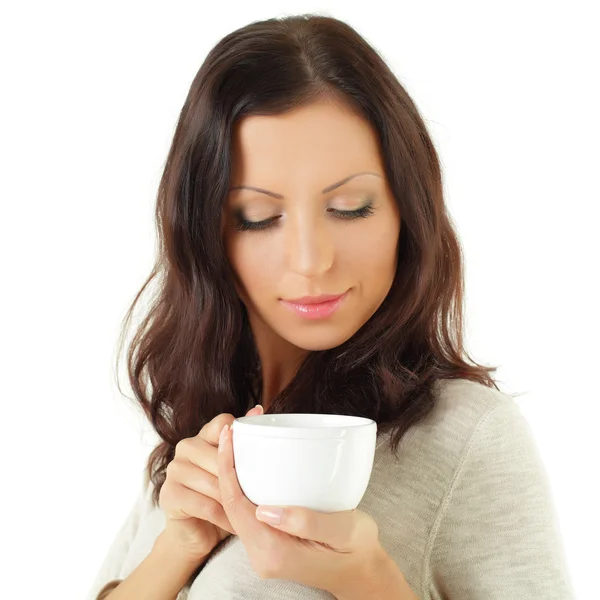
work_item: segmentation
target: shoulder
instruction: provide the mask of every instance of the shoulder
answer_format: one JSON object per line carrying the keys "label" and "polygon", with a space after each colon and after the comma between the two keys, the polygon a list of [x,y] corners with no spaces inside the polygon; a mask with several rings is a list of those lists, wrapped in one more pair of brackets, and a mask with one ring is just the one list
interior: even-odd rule
{"label": "shoulder", "polygon": [[455,463],[450,494],[456,494],[458,489],[479,496],[479,502],[485,487],[489,493],[518,495],[524,485],[530,491],[537,486],[542,488],[548,485],[546,470],[531,427],[520,407],[513,397],[495,389],[488,388],[477,383],[460,380],[440,387],[438,411],[432,421],[441,442],[454,457]]}
{"label": "shoulder", "polygon": [[[439,386],[439,403],[430,421],[423,426],[428,434],[421,439],[422,445],[429,444],[428,464],[436,463],[440,466],[437,472],[442,474],[439,491],[443,491],[436,521],[438,526],[442,521],[453,523],[476,520],[495,525],[489,532],[500,530],[501,526],[517,527],[515,520],[526,514],[529,519],[534,514],[546,523],[552,520],[550,484],[547,471],[530,425],[518,404],[512,396],[470,381],[456,380]],[[513,508],[518,503],[523,514]]]}
{"label": "shoulder", "polygon": [[506,393],[469,380],[459,379],[439,381],[435,386],[436,404],[427,417],[414,425],[401,437],[397,455],[389,450],[390,432],[378,439],[374,469],[374,486],[379,476],[390,493],[404,494],[407,480],[418,487],[420,498],[428,498],[428,507],[445,504],[458,484],[476,489],[487,478],[496,476],[495,482],[500,483],[533,473],[535,477],[545,477],[544,470],[531,429],[515,399]]}
{"label": "shoulder", "polygon": [[400,450],[405,456],[410,457],[420,464],[433,464],[438,472],[440,466],[445,466],[447,471],[453,472],[467,449],[479,432],[493,430],[499,433],[511,424],[527,428],[527,424],[518,404],[513,397],[497,389],[466,379],[439,380],[434,386],[435,406],[426,418],[409,429],[401,441]]}
{"label": "shoulder", "polygon": [[456,462],[457,473],[478,462],[487,469],[493,465],[499,466],[497,461],[508,461],[506,467],[521,471],[527,468],[538,471],[542,463],[531,427],[514,397],[497,389],[488,387],[478,383],[462,379],[442,382],[438,383],[438,403],[431,416],[431,420],[424,426],[430,428],[439,444],[438,450],[449,454]]}
{"label": "shoulder", "polygon": [[491,388],[467,379],[457,379],[453,380],[439,380],[433,389],[436,396],[436,404],[425,426],[440,430],[446,430],[464,441],[494,413],[511,413],[516,416],[521,413],[518,405],[513,397],[495,388]]}
{"label": "shoulder", "polygon": [[[548,473],[529,424],[516,401],[510,396],[496,390],[478,390],[477,384],[456,384],[445,388],[439,410],[446,424],[436,429],[453,455],[454,465],[445,490],[437,509],[428,544],[433,580],[442,580],[452,596],[498,598],[502,597],[571,598],[561,532]],[[520,579],[529,581],[529,595],[522,595]],[[450,427],[458,428],[461,441],[454,440]]]}

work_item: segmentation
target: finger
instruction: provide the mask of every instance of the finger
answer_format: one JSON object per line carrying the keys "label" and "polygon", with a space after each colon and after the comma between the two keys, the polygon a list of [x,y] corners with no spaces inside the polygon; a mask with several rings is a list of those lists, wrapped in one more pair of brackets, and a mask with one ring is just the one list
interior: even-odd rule
{"label": "finger", "polygon": [[[216,417],[203,428],[197,436],[183,440],[178,444],[176,454],[177,456],[188,460],[195,465],[207,471],[216,477],[218,475],[217,456],[218,439],[220,432],[225,424],[231,424],[235,419],[230,413],[222,413]],[[246,416],[254,416],[263,414],[263,408],[260,404],[248,411]]]}
{"label": "finger", "polygon": [[245,536],[250,539],[263,535],[265,526],[256,519],[255,511],[256,507],[244,494],[240,486],[235,469],[231,431],[227,425],[223,428],[218,453],[218,478],[220,489],[220,495],[223,508],[232,525],[240,537]]}
{"label": "finger", "polygon": [[[214,447],[218,447],[219,435],[225,424],[231,425],[236,418],[230,413],[222,413],[218,415],[203,427],[197,436],[206,441]],[[264,413],[263,407],[259,404],[248,411],[245,416],[256,416]]]}
{"label": "finger", "polygon": [[192,517],[207,521],[235,535],[235,531],[231,524],[220,503],[195,491],[188,488],[182,484],[177,484],[176,494],[179,511],[183,518],[188,517]]}
{"label": "finger", "polygon": [[188,461],[198,468],[206,471],[216,477],[218,475],[217,448],[197,435],[196,437],[184,439],[177,444],[175,456],[183,462]]}
{"label": "finger", "polygon": [[264,414],[264,410],[262,406],[263,405],[258,404],[247,412],[245,416],[255,416]]}
{"label": "finger", "polygon": [[230,413],[222,413],[218,415],[203,427],[196,437],[198,437],[204,440],[216,448],[218,445],[219,435],[225,424],[231,425],[236,418]]}
{"label": "finger", "polygon": [[[217,476],[202,468],[200,468],[189,460],[181,459],[172,461],[167,468],[168,473],[173,477],[175,481],[198,493],[211,498],[221,503],[219,486]],[[215,466],[216,464],[216,456],[215,458]]]}
{"label": "finger", "polygon": [[357,544],[364,545],[373,538],[377,540],[377,525],[365,512],[358,510],[341,511],[332,513],[317,512],[303,507],[293,506],[280,507],[259,505],[256,510],[256,517],[282,531],[301,538],[324,543],[337,550],[344,551],[353,551]]}

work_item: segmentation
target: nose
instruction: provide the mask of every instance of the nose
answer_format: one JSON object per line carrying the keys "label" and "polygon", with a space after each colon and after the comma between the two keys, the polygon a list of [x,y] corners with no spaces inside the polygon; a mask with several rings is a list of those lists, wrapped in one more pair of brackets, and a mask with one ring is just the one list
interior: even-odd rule
{"label": "nose", "polygon": [[286,258],[290,269],[295,272],[306,277],[317,277],[327,272],[332,267],[334,256],[334,243],[322,219],[305,214],[289,220],[285,231],[286,245]]}

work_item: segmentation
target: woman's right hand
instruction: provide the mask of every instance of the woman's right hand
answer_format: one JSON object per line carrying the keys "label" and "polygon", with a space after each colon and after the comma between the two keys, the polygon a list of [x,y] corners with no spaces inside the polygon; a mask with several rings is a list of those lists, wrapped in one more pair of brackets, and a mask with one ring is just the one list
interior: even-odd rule
{"label": "woman's right hand", "polygon": [[[235,418],[232,414],[222,413],[206,424],[195,437],[182,439],[176,446],[174,459],[166,466],[166,479],[160,490],[159,503],[166,516],[166,526],[162,536],[177,547],[177,552],[181,552],[189,560],[201,562],[217,544],[235,532],[228,519],[221,504],[219,489],[217,459],[219,434],[226,423],[231,426]],[[260,405],[246,412],[246,416],[254,416],[264,413]]]}

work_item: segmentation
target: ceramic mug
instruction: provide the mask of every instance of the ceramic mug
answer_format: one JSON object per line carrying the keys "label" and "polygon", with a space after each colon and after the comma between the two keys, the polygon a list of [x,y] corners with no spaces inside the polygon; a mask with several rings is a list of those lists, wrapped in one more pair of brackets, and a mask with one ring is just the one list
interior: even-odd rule
{"label": "ceramic mug", "polygon": [[334,512],[354,509],[358,506],[367,488],[372,470],[376,445],[377,423],[371,419],[346,415],[294,413],[252,416],[237,418],[232,425],[234,461],[238,479],[243,492],[254,504],[300,506],[323,512]]}

